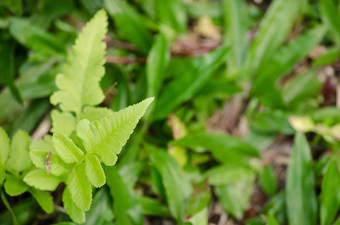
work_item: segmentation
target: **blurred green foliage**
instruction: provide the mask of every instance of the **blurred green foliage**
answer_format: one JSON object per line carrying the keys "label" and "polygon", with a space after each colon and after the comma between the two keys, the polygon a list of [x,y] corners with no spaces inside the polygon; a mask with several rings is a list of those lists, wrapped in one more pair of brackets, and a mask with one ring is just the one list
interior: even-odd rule
{"label": "blurred green foliage", "polygon": [[[0,124],[14,141],[18,129],[31,133],[34,141],[49,131],[51,118],[72,127],[72,121],[53,112],[48,97],[57,90],[55,81],[79,32],[87,21],[100,9],[105,9],[109,16],[108,35],[103,39],[107,43],[105,73],[100,83],[106,100],[100,105],[117,111],[151,96],[155,97],[154,103],[122,151],[115,167],[103,167],[107,177],[107,185],[95,191],[91,209],[86,212],[86,224],[160,224],[164,221],[180,224],[205,225],[225,220],[237,224],[260,224],[321,225],[340,224],[339,210],[340,202],[340,89],[339,85],[340,63],[340,2],[336,0],[309,1],[305,0],[276,0],[268,1],[222,0],[198,1],[168,0],[0,0]],[[8,192],[23,192],[28,186],[11,176],[10,187],[1,187],[0,224],[72,224],[61,203],[62,185],[51,194],[55,195],[53,213],[44,214],[32,196],[10,197]],[[5,143],[0,134],[0,148],[6,148]],[[35,188],[28,191],[36,198]],[[0,171],[0,178],[5,176],[6,171]],[[53,123],[52,132],[59,127]]]}

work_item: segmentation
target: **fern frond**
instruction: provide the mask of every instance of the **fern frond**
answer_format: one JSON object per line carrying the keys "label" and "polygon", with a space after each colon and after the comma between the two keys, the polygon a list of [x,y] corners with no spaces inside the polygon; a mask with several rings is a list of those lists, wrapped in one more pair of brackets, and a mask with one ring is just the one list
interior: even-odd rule
{"label": "fern frond", "polygon": [[104,95],[100,87],[99,82],[103,76],[105,71],[103,64],[106,62],[104,57],[106,45],[102,40],[105,36],[107,31],[107,16],[104,10],[100,10],[85,26],[79,35],[74,46],[68,56],[66,65],[63,68],[62,73],[57,75],[56,80],[56,84],[59,90],[52,95],[50,99],[52,104],[56,105],[60,103],[60,107],[63,111],[74,112],[79,116],[84,105],[96,105],[102,102]]}
{"label": "fern frond", "polygon": [[119,154],[122,148],[125,144],[136,126],[139,120],[144,114],[149,105],[153,100],[153,98],[149,98],[137,104],[128,107],[118,112],[114,112],[111,116],[105,117],[99,120],[94,121],[90,122],[85,119],[80,121],[76,129],[77,130],[77,134],[81,139],[86,150],[89,153],[97,154],[102,161],[107,165],[114,165],[117,160],[117,154]]}

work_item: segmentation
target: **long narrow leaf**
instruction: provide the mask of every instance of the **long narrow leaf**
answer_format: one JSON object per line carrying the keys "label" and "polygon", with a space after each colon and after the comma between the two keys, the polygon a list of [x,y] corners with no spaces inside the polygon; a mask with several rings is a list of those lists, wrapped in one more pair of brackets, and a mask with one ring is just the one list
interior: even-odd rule
{"label": "long narrow leaf", "polygon": [[302,133],[297,133],[294,142],[293,152],[291,158],[288,168],[287,180],[286,189],[286,199],[288,218],[290,225],[303,225],[301,224],[316,225],[316,198],[314,188],[314,176],[312,166],[312,159],[309,146],[306,139]]}
{"label": "long narrow leaf", "polygon": [[218,49],[199,58],[193,62],[193,65],[190,65],[190,69],[187,70],[187,72],[179,76],[164,88],[164,90],[161,94],[159,100],[155,107],[154,114],[154,119],[161,119],[165,117],[175,108],[182,103],[188,100],[194,96],[199,90],[208,80],[212,75],[223,63],[230,48],[223,46]]}
{"label": "long narrow leaf", "polygon": [[339,170],[335,161],[333,161],[329,166],[326,173],[324,178],[323,179],[322,186],[320,215],[321,219],[321,225],[330,225],[334,219],[335,216],[340,206],[340,175]]}

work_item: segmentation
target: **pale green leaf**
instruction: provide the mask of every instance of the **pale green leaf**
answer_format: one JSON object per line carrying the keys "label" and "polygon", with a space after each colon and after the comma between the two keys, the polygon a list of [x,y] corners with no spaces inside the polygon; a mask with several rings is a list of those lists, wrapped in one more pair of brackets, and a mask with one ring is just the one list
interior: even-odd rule
{"label": "pale green leaf", "polygon": [[29,154],[32,161],[36,167],[47,170],[47,164],[46,160],[48,157],[50,151],[50,157],[50,170],[51,174],[58,176],[68,171],[68,165],[57,155],[56,151],[53,146],[52,140],[52,136],[47,135],[42,139],[31,143],[30,148]]}
{"label": "pale green leaf", "polygon": [[286,202],[287,206],[288,220],[290,225],[299,225],[303,224],[314,225],[316,224],[316,217],[317,213],[316,204],[316,199],[314,187],[314,177],[312,165],[312,158],[309,145],[305,137],[302,133],[297,133],[295,137],[293,151],[289,164],[288,168],[286,184]]}
{"label": "pale green leaf", "polygon": [[330,225],[334,219],[338,210],[340,206],[340,175],[339,170],[335,161],[333,161],[329,166],[325,175],[322,182],[321,202],[320,211],[321,221],[321,225]]}
{"label": "pale green leaf", "polygon": [[62,199],[64,206],[64,207],[66,210],[71,219],[77,223],[84,223],[85,221],[85,212],[77,207],[77,205],[73,202],[70,191],[69,190],[67,186],[64,190]]}
{"label": "pale green leaf", "polygon": [[107,31],[107,16],[105,11],[101,10],[87,23],[78,37],[68,57],[67,64],[63,67],[62,74],[57,75],[56,82],[57,86],[60,90],[53,94],[50,99],[52,104],[56,105],[60,103],[60,108],[64,111],[69,111],[74,112],[79,115],[83,105],[96,105],[102,102],[104,95],[100,87],[99,82],[104,74],[105,70],[103,64],[106,62],[104,57],[106,45],[102,40],[104,38]]}
{"label": "pale green leaf", "polygon": [[99,160],[96,155],[92,154],[88,154],[86,157],[86,174],[89,180],[92,185],[98,188],[104,185],[106,180],[104,172]]}
{"label": "pale green leaf", "polygon": [[37,201],[38,203],[41,207],[46,213],[52,213],[53,211],[53,199],[50,193],[48,192],[43,191],[33,188],[29,188],[29,191]]}
{"label": "pale green leaf", "polygon": [[10,149],[10,144],[8,136],[5,130],[1,127],[0,128],[0,144],[1,142],[0,149],[0,161],[3,165],[8,157]]}
{"label": "pale green leaf", "polygon": [[52,138],[53,144],[54,146],[56,151],[63,161],[67,163],[75,163],[81,160],[81,159],[84,154],[75,144],[72,140],[63,134],[61,133],[55,133]]}
{"label": "pale green leaf", "polygon": [[69,176],[66,183],[67,183],[67,188],[68,186],[73,201],[79,209],[83,210],[85,211],[89,209],[91,204],[92,198],[92,194],[91,185],[86,175],[85,166],[84,164],[81,164],[74,169]]}
{"label": "pale green leaf", "polygon": [[70,136],[73,131],[75,130],[76,124],[76,120],[74,116],[71,113],[67,112],[61,112],[57,110],[53,109],[51,113],[52,121],[52,125],[51,132],[54,133],[61,133],[67,136]]}
{"label": "pale green leaf", "polygon": [[80,119],[86,119],[90,121],[90,122],[96,120],[102,119],[104,117],[111,116],[113,113],[113,111],[108,108],[102,107],[96,107],[88,106],[83,109]]}
{"label": "pale green leaf", "polygon": [[2,185],[6,175],[6,172],[4,168],[0,166],[0,185]]}
{"label": "pale green leaf", "polygon": [[6,176],[6,180],[4,185],[6,193],[10,195],[11,196],[17,196],[27,191],[28,187],[21,179],[22,178],[17,177],[13,175],[7,174]]}
{"label": "pale green leaf", "polygon": [[29,185],[38,189],[43,190],[50,191],[54,191],[57,187],[59,185],[60,181],[57,177],[51,174],[47,174],[47,171],[40,169],[30,171],[24,178],[24,181]]}
{"label": "pale green leaf", "polygon": [[77,135],[82,139],[85,149],[90,153],[94,153],[98,155],[103,162],[107,165],[114,165],[117,160],[117,156],[133,131],[139,120],[144,114],[146,110],[149,105],[153,100],[153,98],[149,98],[139,103],[131,106],[130,106],[118,112],[114,112],[112,116],[105,117],[97,121],[90,122],[87,120],[83,120],[78,123],[77,130]]}
{"label": "pale green leaf", "polygon": [[7,165],[8,166],[18,172],[18,173],[27,169],[31,166],[31,161],[29,157],[29,151],[28,153],[30,142],[31,144],[31,139],[29,135],[25,132],[21,130],[18,130],[13,137],[11,144],[11,151],[9,155],[9,157],[6,163]]}

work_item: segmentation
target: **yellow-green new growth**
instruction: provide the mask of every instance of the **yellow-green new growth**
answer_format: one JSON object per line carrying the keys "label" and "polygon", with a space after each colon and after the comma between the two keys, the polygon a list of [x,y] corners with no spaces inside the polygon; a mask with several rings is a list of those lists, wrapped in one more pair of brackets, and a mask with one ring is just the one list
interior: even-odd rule
{"label": "yellow-green new growth", "polygon": [[60,108],[64,111],[75,112],[79,116],[84,105],[97,105],[103,101],[104,95],[100,87],[99,82],[103,76],[105,71],[104,66],[105,60],[104,56],[105,54],[106,44],[102,41],[107,32],[107,16],[105,10],[100,10],[85,26],[79,35],[67,58],[67,62],[63,68],[62,73],[57,75],[56,80],[56,84],[59,90],[52,95],[50,99],[52,104],[56,105],[60,103]]}

